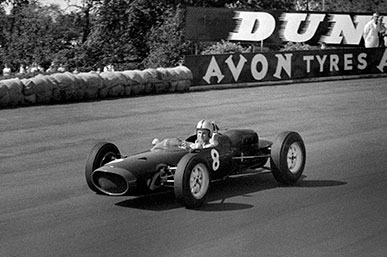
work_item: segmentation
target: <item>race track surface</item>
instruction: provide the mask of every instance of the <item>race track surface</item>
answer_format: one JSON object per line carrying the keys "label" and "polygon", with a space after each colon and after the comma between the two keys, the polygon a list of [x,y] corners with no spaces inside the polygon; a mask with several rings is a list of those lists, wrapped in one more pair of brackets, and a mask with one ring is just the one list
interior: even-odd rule
{"label": "race track surface", "polygon": [[[153,256],[263,256],[267,257],[290,256],[351,256],[387,256],[387,78],[379,78],[225,90],[140,97],[81,103],[0,110],[0,256],[8,257],[79,256],[112,256],[116,257]],[[233,177],[213,184],[209,196],[209,202],[199,210],[188,210],[175,201],[173,193],[165,193],[142,197],[110,197],[96,194],[89,190],[84,179],[85,159],[95,142],[104,140],[116,143],[123,154],[131,154],[148,149],[153,138],[176,137],[184,138],[192,133],[196,122],[202,118],[215,119],[222,129],[237,128],[249,128],[257,130],[260,136],[271,139],[282,130],[296,130],[303,136],[307,151],[307,163],[302,181],[292,187],[279,186],[270,173]]]}

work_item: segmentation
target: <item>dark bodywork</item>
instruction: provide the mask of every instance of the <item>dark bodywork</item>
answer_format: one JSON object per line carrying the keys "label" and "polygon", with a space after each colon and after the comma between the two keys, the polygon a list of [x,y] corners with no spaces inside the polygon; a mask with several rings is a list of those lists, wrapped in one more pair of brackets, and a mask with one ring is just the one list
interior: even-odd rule
{"label": "dark bodywork", "polygon": [[[194,150],[180,146],[182,141],[175,138],[166,139],[154,146],[151,150],[130,156],[119,156],[115,159],[94,170],[91,174],[91,180],[96,189],[102,193],[110,195],[137,195],[151,192],[168,187],[173,187],[175,170],[179,162],[185,155],[195,153],[206,162],[209,170],[211,180],[217,179],[253,168],[263,168],[270,156],[271,141],[259,138],[257,133],[253,130],[247,129],[238,129],[234,130],[228,130],[218,135],[218,139],[219,144],[215,147],[207,148],[199,150]],[[194,135],[185,140],[188,142],[195,142],[196,136]]]}

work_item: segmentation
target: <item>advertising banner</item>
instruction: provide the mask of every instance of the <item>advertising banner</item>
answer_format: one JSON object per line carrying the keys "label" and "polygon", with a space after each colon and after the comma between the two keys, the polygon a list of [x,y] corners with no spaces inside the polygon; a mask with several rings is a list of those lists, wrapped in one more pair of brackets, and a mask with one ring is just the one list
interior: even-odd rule
{"label": "advertising banner", "polygon": [[[186,39],[194,41],[218,41],[223,40],[243,42],[258,42],[262,41],[266,45],[279,45],[288,42],[293,42],[306,43],[310,45],[316,45],[323,42],[329,45],[336,45],[359,46],[365,45],[362,36],[364,27],[372,18],[372,13],[338,13],[316,12],[291,12],[275,10],[261,11],[245,11],[223,8],[211,8],[187,7],[186,24]],[[383,19],[383,23],[386,25],[387,19]]]}
{"label": "advertising banner", "polygon": [[237,83],[244,83],[268,81],[293,80],[308,78],[365,74],[379,74],[387,72],[387,49],[383,48],[356,48],[352,49],[302,51],[284,52],[244,53],[237,54],[205,55],[185,56],[185,65],[192,71],[194,80],[192,85],[207,85]]}

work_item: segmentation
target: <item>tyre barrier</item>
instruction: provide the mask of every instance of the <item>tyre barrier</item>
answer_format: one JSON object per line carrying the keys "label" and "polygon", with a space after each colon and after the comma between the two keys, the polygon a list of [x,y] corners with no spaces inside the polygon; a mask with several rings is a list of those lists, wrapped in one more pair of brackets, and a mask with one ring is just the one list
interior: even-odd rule
{"label": "tyre barrier", "polygon": [[179,66],[171,68],[163,68],[139,70],[131,70],[115,72],[106,72],[98,73],[94,72],[73,74],[69,72],[59,73],[48,75],[40,74],[31,78],[26,78],[22,79],[16,78],[0,80],[0,108],[34,105],[62,103],[69,102],[78,102],[84,100],[92,100],[108,98],[136,96],[154,94],[177,93],[181,93],[189,91],[193,78],[192,73],[186,66]]}

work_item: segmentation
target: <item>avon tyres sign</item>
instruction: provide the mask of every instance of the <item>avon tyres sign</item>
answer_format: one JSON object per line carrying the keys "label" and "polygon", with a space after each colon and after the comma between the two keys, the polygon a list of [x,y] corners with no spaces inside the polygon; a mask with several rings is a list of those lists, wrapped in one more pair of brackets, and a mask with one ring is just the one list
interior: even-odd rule
{"label": "avon tyres sign", "polygon": [[255,53],[229,54],[217,55],[207,55],[185,56],[185,65],[190,69],[193,74],[193,85],[206,85],[236,83],[242,83],[268,81],[274,81],[333,76],[364,74],[374,74],[387,73],[387,49],[377,48],[366,49],[360,48],[358,49],[311,51],[279,52]]}
{"label": "avon tyres sign", "polygon": [[[186,26],[186,39],[196,41],[215,41],[226,40],[244,42],[255,42],[262,41],[266,44],[274,44],[278,45],[287,42],[300,42],[315,45],[321,42],[331,45],[363,45],[362,35],[364,27],[368,21],[372,20],[372,13],[337,13],[315,12],[301,12],[267,11],[244,11],[221,8],[209,8],[187,7]],[[386,18],[383,22],[387,22]]]}

